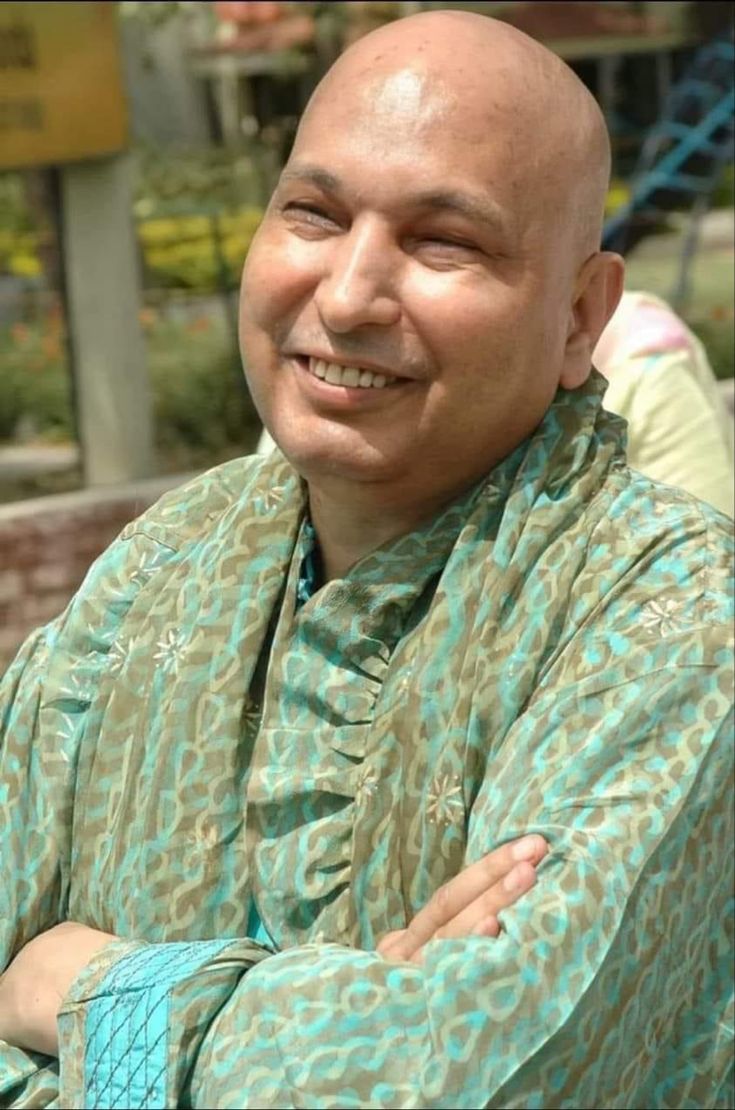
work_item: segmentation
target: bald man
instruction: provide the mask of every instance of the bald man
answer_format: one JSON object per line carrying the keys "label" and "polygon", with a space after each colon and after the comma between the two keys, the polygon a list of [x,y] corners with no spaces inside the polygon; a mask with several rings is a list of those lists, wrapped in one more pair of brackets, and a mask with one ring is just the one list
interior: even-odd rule
{"label": "bald man", "polygon": [[0,1088],[5,1106],[190,1107],[725,1107],[728,1102],[732,808],[729,804],[728,714],[731,701],[728,521],[712,509],[626,469],[623,422],[604,412],[591,353],[621,294],[622,260],[598,249],[609,154],[599,110],[568,68],[522,34],[482,16],[436,12],[400,21],[357,42],[317,88],[244,269],[240,333],[250,389],[279,453],[229,463],[170,495],[128,528],[94,567],[68,610],[24,646],[3,685],[0,810]]}

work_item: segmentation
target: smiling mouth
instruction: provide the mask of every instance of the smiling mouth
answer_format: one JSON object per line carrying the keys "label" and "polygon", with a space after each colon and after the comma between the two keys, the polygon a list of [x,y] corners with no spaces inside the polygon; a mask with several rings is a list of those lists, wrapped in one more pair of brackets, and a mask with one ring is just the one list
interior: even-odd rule
{"label": "smiling mouth", "polygon": [[310,375],[331,385],[350,388],[369,389],[381,389],[393,387],[405,383],[406,379],[350,365],[341,364],[317,358],[304,356],[298,360],[303,367]]}

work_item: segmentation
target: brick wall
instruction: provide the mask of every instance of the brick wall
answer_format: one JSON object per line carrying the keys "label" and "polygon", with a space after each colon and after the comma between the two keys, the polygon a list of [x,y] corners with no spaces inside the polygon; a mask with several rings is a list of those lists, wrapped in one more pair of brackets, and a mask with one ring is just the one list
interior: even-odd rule
{"label": "brick wall", "polygon": [[26,636],[32,629],[54,617],[63,609],[81,582],[89,566],[129,521],[141,513],[166,490],[186,480],[188,475],[178,475],[128,486],[83,491],[46,497],[0,506],[0,675]]}

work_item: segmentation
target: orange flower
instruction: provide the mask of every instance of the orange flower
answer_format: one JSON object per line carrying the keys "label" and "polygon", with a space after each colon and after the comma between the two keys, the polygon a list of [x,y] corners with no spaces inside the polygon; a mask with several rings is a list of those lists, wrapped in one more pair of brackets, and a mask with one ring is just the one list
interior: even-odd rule
{"label": "orange flower", "polygon": [[61,346],[58,335],[46,334],[42,340],[42,350],[47,359],[52,360],[58,360],[61,356]]}
{"label": "orange flower", "polygon": [[54,304],[48,311],[46,315],[45,325],[48,332],[55,335],[61,334],[64,329],[64,318],[59,304]]}

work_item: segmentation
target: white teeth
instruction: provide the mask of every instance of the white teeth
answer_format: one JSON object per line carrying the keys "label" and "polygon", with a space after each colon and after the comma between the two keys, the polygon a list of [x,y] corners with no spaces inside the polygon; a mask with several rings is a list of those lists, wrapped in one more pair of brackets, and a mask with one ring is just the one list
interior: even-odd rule
{"label": "white teeth", "polygon": [[351,367],[346,367],[342,374],[342,380],[341,384],[348,387],[355,387],[359,384],[360,372],[357,368]]}
{"label": "white teeth", "polygon": [[390,379],[385,375],[366,370],[361,370],[352,366],[344,366],[320,359],[309,358],[309,371],[315,376],[325,381],[329,384],[345,386],[351,388],[386,388]]}

